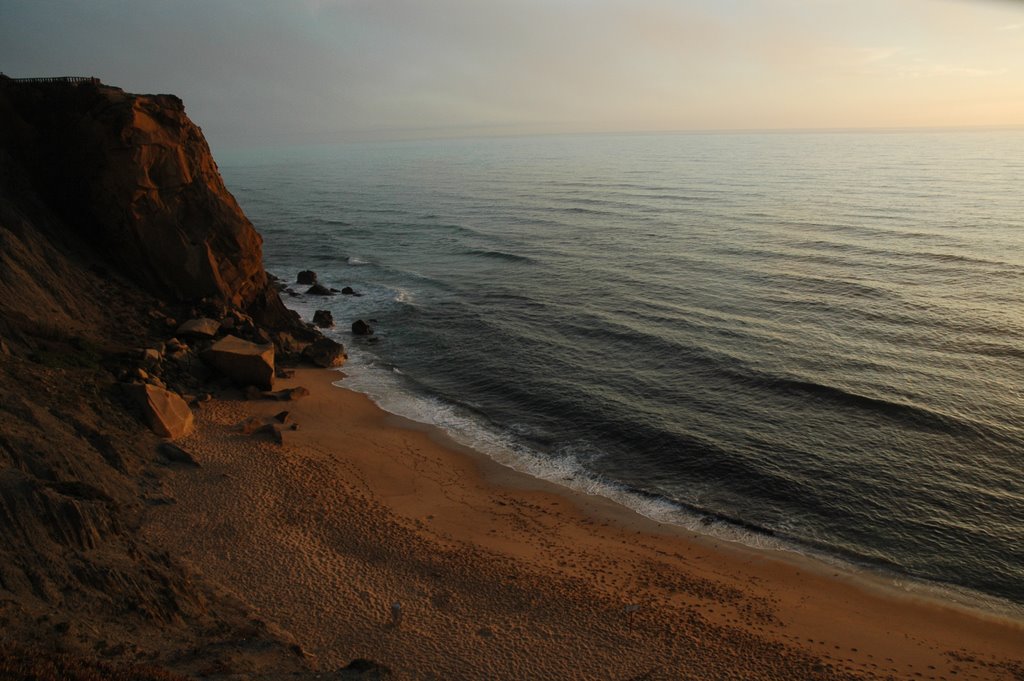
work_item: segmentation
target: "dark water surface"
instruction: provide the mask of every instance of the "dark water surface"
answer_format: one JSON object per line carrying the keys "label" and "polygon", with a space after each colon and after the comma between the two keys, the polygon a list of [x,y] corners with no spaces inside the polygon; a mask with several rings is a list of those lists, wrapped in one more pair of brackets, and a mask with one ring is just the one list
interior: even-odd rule
{"label": "dark water surface", "polygon": [[[286,279],[309,267],[330,287],[352,286],[364,296],[300,297],[286,301],[308,319],[317,308],[330,308],[339,324],[335,335],[350,348],[349,384],[395,412],[434,423],[512,466],[582,489],[612,496],[651,516],[756,545],[783,546],[885,571],[903,580],[933,582],[1024,603],[1024,131],[1012,132],[585,136],[365,144],[220,155],[225,179],[264,238],[267,268]],[[353,338],[346,330],[354,318],[376,319],[376,342]]]}

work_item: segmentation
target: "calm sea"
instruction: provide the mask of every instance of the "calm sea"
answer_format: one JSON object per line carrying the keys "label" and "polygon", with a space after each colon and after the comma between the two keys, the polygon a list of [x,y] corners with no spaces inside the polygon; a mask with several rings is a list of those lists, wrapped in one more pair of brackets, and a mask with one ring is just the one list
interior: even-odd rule
{"label": "calm sea", "polygon": [[[650,516],[755,545],[789,548],[885,573],[899,581],[994,597],[987,605],[1023,611],[1024,571],[1024,131],[1009,132],[574,136],[364,144],[223,154],[220,166],[230,188],[265,239],[266,266],[288,282],[302,269],[314,269],[329,287],[352,286],[362,296],[288,297],[287,303],[309,319],[315,309],[330,309],[339,324],[333,332],[350,350],[347,385],[367,393],[389,410],[437,425],[513,467],[628,504]],[[348,326],[357,318],[375,320],[371,339],[352,337]]]}

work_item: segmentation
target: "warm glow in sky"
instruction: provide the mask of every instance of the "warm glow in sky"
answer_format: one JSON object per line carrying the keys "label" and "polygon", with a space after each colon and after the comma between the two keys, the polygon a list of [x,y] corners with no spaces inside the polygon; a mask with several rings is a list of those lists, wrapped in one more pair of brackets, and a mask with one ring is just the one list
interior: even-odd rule
{"label": "warm glow in sky", "polygon": [[215,145],[478,134],[596,131],[1024,125],[1024,2],[1001,0],[462,0],[0,0],[0,70],[11,76],[89,74],[132,91],[177,93]]}

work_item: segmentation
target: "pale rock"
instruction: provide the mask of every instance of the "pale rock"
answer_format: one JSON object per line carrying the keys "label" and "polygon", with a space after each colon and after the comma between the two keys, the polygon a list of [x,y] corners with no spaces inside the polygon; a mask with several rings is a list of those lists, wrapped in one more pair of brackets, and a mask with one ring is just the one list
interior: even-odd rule
{"label": "pale rock", "polygon": [[194,428],[194,416],[187,403],[177,394],[160,387],[148,384],[122,384],[126,394],[140,406],[148,426],[158,435],[174,439],[188,435]]}

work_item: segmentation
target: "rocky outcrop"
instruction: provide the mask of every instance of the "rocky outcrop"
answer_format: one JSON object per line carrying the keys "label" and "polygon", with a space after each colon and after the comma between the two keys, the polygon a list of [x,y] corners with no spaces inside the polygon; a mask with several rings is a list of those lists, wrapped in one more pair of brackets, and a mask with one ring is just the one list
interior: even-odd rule
{"label": "rocky outcrop", "polygon": [[[0,233],[0,250],[16,251],[27,271],[47,246],[34,243],[39,235],[25,225],[41,229],[52,244],[86,254],[103,276],[115,273],[166,301],[182,301],[214,298],[248,311],[259,323],[272,328],[288,328],[298,323],[297,316],[285,308],[262,266],[262,240],[224,184],[200,129],[187,117],[181,100],[171,95],[138,95],[94,82],[75,84],[24,84],[0,77],[0,196],[11,195],[16,200],[0,207],[0,224],[8,230]],[[59,312],[65,291],[75,285],[68,272],[61,272],[57,292],[39,295],[40,303]]]}
{"label": "rocky outcrop", "polygon": [[274,346],[257,344],[233,336],[229,334],[202,353],[202,359],[237,383],[244,386],[252,385],[262,390],[272,390],[275,375],[274,364]]}
{"label": "rocky outcrop", "polygon": [[98,84],[55,86],[16,84],[0,79],[0,143],[24,172],[28,185],[84,238],[100,246],[117,269],[160,296],[190,299],[216,296],[242,307],[251,303],[268,284],[262,265],[261,239],[226,188],[200,129],[187,117],[181,100],[171,95],[136,95]]}

